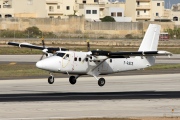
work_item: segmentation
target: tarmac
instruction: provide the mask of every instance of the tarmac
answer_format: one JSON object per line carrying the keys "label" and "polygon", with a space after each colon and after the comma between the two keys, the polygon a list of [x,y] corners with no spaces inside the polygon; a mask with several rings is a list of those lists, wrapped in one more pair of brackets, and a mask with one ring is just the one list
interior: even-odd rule
{"label": "tarmac", "polygon": [[47,78],[41,79],[32,79],[10,80],[0,80],[0,120],[19,119],[31,120],[38,119],[43,120],[65,118],[82,118],[86,117],[90,118],[97,117],[118,117],[122,118],[131,117],[175,117],[180,116],[180,74],[176,73],[177,74],[160,74],[152,75],[110,76],[105,76],[106,82],[105,86],[101,87],[97,86],[97,81],[92,77],[80,77],[75,85],[71,85],[68,81],[68,78],[57,78],[53,85],[49,85],[47,82]]}

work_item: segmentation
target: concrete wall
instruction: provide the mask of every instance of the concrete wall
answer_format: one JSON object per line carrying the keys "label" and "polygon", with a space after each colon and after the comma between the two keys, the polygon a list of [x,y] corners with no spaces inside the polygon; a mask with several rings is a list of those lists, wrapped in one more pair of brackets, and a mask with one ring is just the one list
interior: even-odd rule
{"label": "concrete wall", "polygon": [[[29,18],[22,18],[18,19],[14,18],[8,19],[0,19],[0,30],[18,30],[22,31],[29,27],[36,26],[42,31],[45,32],[53,32],[58,34],[56,35],[63,35],[67,34],[66,36],[69,34],[81,34],[78,36],[83,36],[85,35],[98,38],[122,38],[126,35],[128,34],[132,34],[133,36],[142,37],[143,37],[146,30],[148,26],[151,22],[86,22],[84,21],[84,17],[71,17],[68,19],[61,19],[41,18],[37,19]],[[169,28],[173,29],[174,27],[174,23],[153,22],[154,23],[159,24],[162,26],[161,32],[165,31],[163,30]]]}
{"label": "concrete wall", "polygon": [[71,17],[68,19],[61,19],[43,18],[34,19],[32,18],[16,18],[4,19],[0,19],[0,30],[18,30],[22,31],[29,27],[36,26],[42,31],[47,32],[63,32],[74,33],[78,31],[80,31],[84,29],[84,21],[83,17]]}

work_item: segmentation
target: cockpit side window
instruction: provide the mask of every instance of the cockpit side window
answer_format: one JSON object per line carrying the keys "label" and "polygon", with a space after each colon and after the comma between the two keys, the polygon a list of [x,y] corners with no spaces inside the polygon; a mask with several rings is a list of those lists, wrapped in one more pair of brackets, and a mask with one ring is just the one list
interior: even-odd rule
{"label": "cockpit side window", "polygon": [[64,57],[64,59],[68,59],[69,58],[69,54],[66,54]]}
{"label": "cockpit side window", "polygon": [[60,57],[62,57],[66,54],[64,53],[57,53],[56,55]]}

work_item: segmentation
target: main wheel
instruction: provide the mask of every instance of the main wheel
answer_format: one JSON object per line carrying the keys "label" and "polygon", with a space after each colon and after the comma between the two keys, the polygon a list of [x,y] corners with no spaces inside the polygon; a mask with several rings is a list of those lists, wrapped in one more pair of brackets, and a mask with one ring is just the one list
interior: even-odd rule
{"label": "main wheel", "polygon": [[76,82],[76,80],[75,76],[70,76],[69,81],[73,86]]}
{"label": "main wheel", "polygon": [[49,76],[48,81],[49,84],[53,84],[54,82],[54,77],[53,76]]}
{"label": "main wheel", "polygon": [[98,85],[102,87],[103,86],[105,85],[105,79],[104,78],[100,78],[98,81]]}

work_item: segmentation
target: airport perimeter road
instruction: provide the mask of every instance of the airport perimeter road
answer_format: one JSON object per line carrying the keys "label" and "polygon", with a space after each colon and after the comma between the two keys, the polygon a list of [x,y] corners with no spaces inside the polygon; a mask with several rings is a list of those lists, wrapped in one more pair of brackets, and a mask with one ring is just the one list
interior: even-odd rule
{"label": "airport perimeter road", "polygon": [[[39,60],[42,55],[0,55],[0,62],[35,62],[39,61]],[[158,56],[156,62],[157,63],[180,63],[180,54],[175,54],[169,58],[168,56]]]}
{"label": "airport perimeter road", "polygon": [[[43,120],[53,118],[70,118],[93,117],[133,117],[156,116],[161,117],[168,116],[166,117],[176,116],[180,116],[180,74],[164,74],[162,75],[146,75],[124,76],[112,76],[106,77],[106,85],[103,87],[99,87],[96,80],[92,77],[80,77],[78,80],[76,85],[70,85],[67,78],[58,78],[53,85],[49,85],[45,79],[35,79],[13,80],[0,80],[0,119],[8,118],[6,119],[15,118],[19,119],[22,118],[41,119]],[[172,109],[174,110],[172,114]]]}

